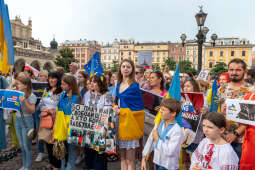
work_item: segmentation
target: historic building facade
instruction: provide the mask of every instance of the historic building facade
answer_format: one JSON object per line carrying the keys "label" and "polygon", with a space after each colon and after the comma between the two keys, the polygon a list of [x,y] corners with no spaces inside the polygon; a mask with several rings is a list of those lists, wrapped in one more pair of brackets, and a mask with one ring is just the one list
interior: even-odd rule
{"label": "historic building facade", "polygon": [[101,45],[96,41],[92,41],[84,39],[85,40],[79,39],[81,40],[72,40],[74,41],[66,40],[65,42],[61,43],[59,49],[65,48],[69,48],[73,50],[73,54],[75,58],[78,62],[80,68],[83,68],[84,65],[88,63],[92,56],[96,51],[101,52]]}
{"label": "historic building facade", "polygon": [[119,61],[123,60],[124,59],[130,59],[134,61],[134,53],[135,41],[133,39],[127,40],[120,39],[119,50]]}
{"label": "historic building facade", "polygon": [[108,43],[104,45],[102,45],[101,52],[101,60],[102,64],[104,64],[106,69],[107,68],[108,68],[112,66],[113,62],[113,60],[120,62],[118,61],[120,61],[119,57],[120,53],[120,47],[119,42],[116,38],[112,44],[110,44]]}
{"label": "historic building facade", "polygon": [[186,48],[184,47],[187,47],[179,43],[169,43],[168,50],[168,54],[170,59],[175,61],[178,62],[183,60],[187,60],[186,55],[185,56],[186,50],[185,52]]}
{"label": "historic building facade", "polygon": [[205,60],[204,69],[211,69],[218,62],[223,62],[227,64],[233,59],[235,58],[239,58],[243,60],[247,63],[249,69],[252,65],[252,49],[254,45],[250,43],[247,39],[243,38],[244,39],[234,38],[218,38],[215,43],[215,46],[214,46],[210,44],[209,43],[205,45]]}
{"label": "historic building facade", "polygon": [[20,17],[16,16],[15,19],[11,20],[11,26],[13,39],[15,60],[22,58],[28,63],[30,63],[35,60],[38,60],[41,64],[42,66],[45,62],[50,61],[53,65],[54,56],[47,48],[43,46],[40,40],[37,40],[32,37],[32,20],[30,19],[29,18],[28,25],[23,24]]}

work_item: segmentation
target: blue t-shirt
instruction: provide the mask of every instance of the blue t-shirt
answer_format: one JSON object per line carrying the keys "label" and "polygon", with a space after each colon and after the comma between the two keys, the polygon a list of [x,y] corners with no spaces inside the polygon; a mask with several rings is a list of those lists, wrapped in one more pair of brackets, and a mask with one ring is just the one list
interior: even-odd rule
{"label": "blue t-shirt", "polygon": [[112,86],[111,85],[108,89],[109,93],[113,96],[116,96],[116,88],[115,88]]}

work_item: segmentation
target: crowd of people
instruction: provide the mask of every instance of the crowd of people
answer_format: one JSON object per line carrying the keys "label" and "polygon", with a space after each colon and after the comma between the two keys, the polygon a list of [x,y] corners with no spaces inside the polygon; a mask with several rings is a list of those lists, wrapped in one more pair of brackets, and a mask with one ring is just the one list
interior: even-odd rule
{"label": "crowd of people", "polygon": [[[136,160],[141,160],[141,170],[175,170],[179,169],[202,170],[210,169],[219,170],[250,170],[255,169],[255,155],[252,149],[255,143],[255,130],[254,126],[226,120],[226,99],[255,100],[255,70],[248,70],[245,62],[240,59],[233,59],[228,64],[228,71],[216,77],[218,89],[217,94],[219,103],[217,111],[210,112],[212,92],[212,87],[215,77],[209,76],[207,80],[202,80],[190,73],[184,73],[180,76],[181,88],[182,93],[203,93],[204,99],[204,104],[201,110],[201,122],[196,132],[197,138],[187,147],[183,147],[184,129],[177,123],[176,118],[182,109],[182,101],[166,97],[173,77],[166,66],[163,71],[147,69],[141,66],[135,66],[133,61],[125,59],[120,62],[119,72],[113,73],[106,71],[101,75],[96,73],[91,78],[84,70],[78,71],[78,63],[70,63],[70,73],[64,73],[63,68],[57,68],[49,70],[41,70],[36,78],[31,70],[22,68],[15,69],[7,76],[0,76],[0,89],[10,89],[24,92],[24,96],[20,97],[21,106],[20,111],[13,111],[0,109],[0,154],[20,148],[23,166],[19,170],[31,170],[32,161],[39,162],[46,158],[50,161],[46,169],[74,170],[77,164],[84,162],[86,170],[107,170],[107,162],[115,160],[112,155],[98,152],[90,148],[83,148],[67,143],[69,122],[73,104],[80,104],[100,108],[112,108],[116,115],[117,121],[116,126],[118,151],[115,156],[121,160],[121,170],[136,170]],[[149,123],[144,112],[143,98],[140,88],[164,98],[159,106],[155,107],[155,111],[160,111],[160,119]],[[35,129],[39,132],[42,125],[42,118],[48,114],[52,115],[54,121],[49,128],[48,142],[29,138],[28,133],[29,129]],[[33,94],[32,82],[48,82],[48,89],[40,100]],[[37,143],[37,150],[38,154],[35,160],[32,160],[32,143]],[[55,144],[65,148],[66,152],[63,156],[54,150]],[[8,130],[11,134],[11,146],[7,148],[7,142],[6,135]]]}

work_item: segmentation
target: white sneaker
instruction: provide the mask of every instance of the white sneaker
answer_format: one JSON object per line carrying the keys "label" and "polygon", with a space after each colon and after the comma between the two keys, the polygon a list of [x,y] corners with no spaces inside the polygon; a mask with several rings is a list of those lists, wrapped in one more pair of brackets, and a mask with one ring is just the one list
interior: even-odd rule
{"label": "white sneaker", "polygon": [[38,155],[36,159],[35,158],[35,162],[41,162],[42,161],[44,157],[44,153],[38,153]]}
{"label": "white sneaker", "polygon": [[77,157],[75,164],[77,165],[81,163],[80,162],[84,159],[84,155],[82,153],[82,155]]}

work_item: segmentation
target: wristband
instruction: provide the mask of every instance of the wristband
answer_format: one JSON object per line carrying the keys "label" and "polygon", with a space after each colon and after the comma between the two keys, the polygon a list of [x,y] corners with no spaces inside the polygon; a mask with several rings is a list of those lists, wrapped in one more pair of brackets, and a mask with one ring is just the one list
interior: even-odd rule
{"label": "wristband", "polygon": [[237,131],[233,131],[233,134],[238,137],[240,136]]}

